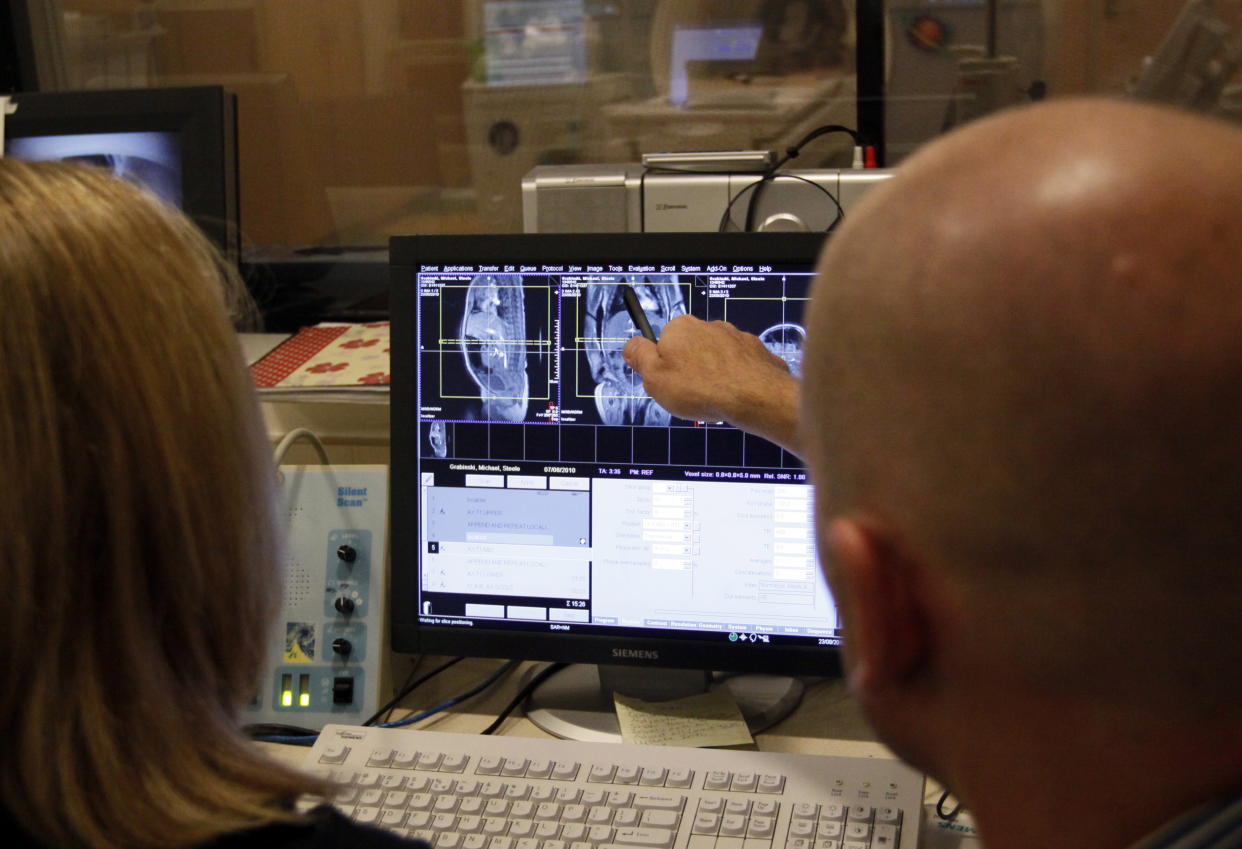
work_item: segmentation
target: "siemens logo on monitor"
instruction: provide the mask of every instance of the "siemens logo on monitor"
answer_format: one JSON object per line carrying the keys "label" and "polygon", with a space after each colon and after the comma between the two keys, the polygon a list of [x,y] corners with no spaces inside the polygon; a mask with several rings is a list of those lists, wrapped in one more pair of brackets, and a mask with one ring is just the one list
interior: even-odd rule
{"label": "siemens logo on monitor", "polygon": [[611,649],[612,656],[616,658],[638,659],[649,660],[659,660],[659,650],[647,650],[616,648]]}

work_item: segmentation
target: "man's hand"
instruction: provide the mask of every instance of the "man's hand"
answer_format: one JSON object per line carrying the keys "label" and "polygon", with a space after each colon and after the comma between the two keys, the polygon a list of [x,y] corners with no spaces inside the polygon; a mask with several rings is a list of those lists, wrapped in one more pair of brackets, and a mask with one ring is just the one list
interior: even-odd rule
{"label": "man's hand", "polygon": [[774,442],[800,455],[798,433],[799,386],[784,361],[769,351],[757,337],[722,321],[706,322],[687,314],[673,319],[663,329],[658,344],[638,336],[628,340],[623,351],[626,362],[642,377],[646,392],[673,415],[689,420],[724,421]]}

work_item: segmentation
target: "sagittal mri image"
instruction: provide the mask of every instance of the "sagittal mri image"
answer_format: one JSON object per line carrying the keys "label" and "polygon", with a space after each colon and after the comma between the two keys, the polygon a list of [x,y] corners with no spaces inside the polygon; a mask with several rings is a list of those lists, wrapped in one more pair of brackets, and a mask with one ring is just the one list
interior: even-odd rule
{"label": "sagittal mri image", "polygon": [[[582,332],[583,347],[594,387],[592,391],[595,407],[602,423],[610,425],[668,425],[670,414],[644,393],[641,380],[623,359],[622,349],[628,339],[639,333],[626,309],[619,288],[620,282],[628,283],[634,290],[654,332],[658,335],[668,321],[687,312],[681,286],[674,275],[634,275],[622,280],[594,284],[586,288]],[[583,381],[579,381],[578,391],[583,392]]]}
{"label": "sagittal mri image", "polygon": [[428,446],[435,457],[442,459],[447,457],[449,452],[449,441],[446,422],[439,420],[432,420],[427,427],[427,434]]}
{"label": "sagittal mri image", "polygon": [[[439,300],[426,303],[422,309],[422,403],[436,419],[523,422],[541,403],[550,403],[551,356],[551,295],[549,286],[527,286],[520,275],[479,274],[460,284],[454,282],[441,287]],[[433,453],[448,452],[448,444],[429,434],[429,443]]]}

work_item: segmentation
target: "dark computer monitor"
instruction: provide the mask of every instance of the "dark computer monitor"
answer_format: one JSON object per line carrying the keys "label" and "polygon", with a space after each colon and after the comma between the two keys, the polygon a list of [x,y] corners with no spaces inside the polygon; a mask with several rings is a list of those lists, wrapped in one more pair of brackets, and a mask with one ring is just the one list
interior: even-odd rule
{"label": "dark computer monitor", "polygon": [[235,96],[218,86],[201,87],[26,93],[12,95],[16,110],[5,120],[4,155],[20,159],[81,161],[106,168],[116,175],[140,184],[188,214],[231,260],[237,260],[239,245],[238,183]]}
{"label": "dark computer monitor", "polygon": [[633,286],[655,330],[682,313],[725,321],[756,334],[798,374],[804,339],[802,313],[823,233],[649,234],[434,236],[395,237],[391,243],[392,396],[391,621],[394,650],[692,669],[820,675],[839,670],[840,622],[815,554],[813,496],[801,461],[773,444],[723,423],[682,421],[653,403],[619,352],[635,331],[617,286]]}

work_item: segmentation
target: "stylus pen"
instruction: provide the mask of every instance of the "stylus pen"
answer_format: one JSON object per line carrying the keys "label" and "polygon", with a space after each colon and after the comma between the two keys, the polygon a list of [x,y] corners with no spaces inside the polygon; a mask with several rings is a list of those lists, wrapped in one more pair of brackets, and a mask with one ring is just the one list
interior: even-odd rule
{"label": "stylus pen", "polygon": [[636,294],[632,287],[626,284],[621,284],[620,288],[626,308],[635,326],[645,338],[653,342],[657,341],[656,337]]}

